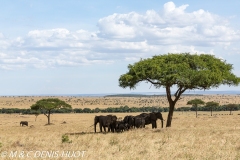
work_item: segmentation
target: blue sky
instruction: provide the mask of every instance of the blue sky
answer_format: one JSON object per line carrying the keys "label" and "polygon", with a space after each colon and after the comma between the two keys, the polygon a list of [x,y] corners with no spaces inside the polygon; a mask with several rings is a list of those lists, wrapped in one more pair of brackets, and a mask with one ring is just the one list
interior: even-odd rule
{"label": "blue sky", "polygon": [[[239,12],[240,1],[236,0],[226,1],[222,0],[202,1],[179,0],[173,1],[160,1],[154,0],[148,1],[142,0],[122,1],[111,1],[107,0],[99,1],[87,0],[89,1],[73,0],[62,1],[56,0],[11,0],[13,1],[2,0],[0,7],[0,95],[26,95],[49,94],[80,94],[146,92],[163,92],[164,89],[157,90],[144,83],[140,84],[136,90],[123,89],[118,86],[118,78],[127,71],[127,65],[138,61],[142,58],[147,58],[159,54],[187,52],[196,53],[204,53],[213,54],[217,57],[225,59],[228,63],[233,64],[235,74],[240,77],[240,10]],[[222,86],[216,90],[240,90],[240,87],[234,87]]]}

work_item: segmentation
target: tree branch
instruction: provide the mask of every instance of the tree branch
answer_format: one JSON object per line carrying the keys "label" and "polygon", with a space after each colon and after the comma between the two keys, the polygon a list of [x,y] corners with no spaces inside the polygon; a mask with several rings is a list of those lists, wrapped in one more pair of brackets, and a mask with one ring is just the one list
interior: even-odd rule
{"label": "tree branch", "polygon": [[42,113],[47,117],[49,116],[45,113]]}
{"label": "tree branch", "polygon": [[187,88],[184,88],[184,90],[182,86],[180,86],[174,95],[175,97],[174,102],[177,102],[179,99],[181,95],[181,94],[185,92]]}
{"label": "tree branch", "polygon": [[161,85],[161,83],[152,81],[151,79],[147,78],[146,80],[151,83],[155,85]]}

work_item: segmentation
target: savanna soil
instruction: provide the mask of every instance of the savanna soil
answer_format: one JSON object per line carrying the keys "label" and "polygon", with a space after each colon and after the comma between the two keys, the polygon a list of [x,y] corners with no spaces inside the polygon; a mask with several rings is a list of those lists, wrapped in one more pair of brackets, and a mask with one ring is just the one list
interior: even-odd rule
{"label": "savanna soil", "polygon": [[[14,159],[64,159],[68,160],[73,159],[86,159],[90,160],[95,159],[111,160],[115,159],[124,160],[161,159],[165,160],[186,159],[209,159],[213,160],[217,159],[232,160],[236,160],[240,159],[240,112],[233,112],[233,115],[228,115],[230,112],[214,112],[214,116],[210,116],[210,112],[199,112],[198,118],[195,117],[195,112],[174,112],[172,127],[168,128],[164,127],[163,129],[159,128],[161,124],[159,120],[157,121],[158,129],[151,129],[151,124],[142,129],[135,129],[121,133],[109,133],[105,134],[101,133],[93,134],[93,122],[94,116],[100,114],[52,114],[51,119],[52,125],[45,125],[48,119],[43,115],[39,115],[36,120],[34,115],[0,114],[0,153],[6,153],[9,155],[13,151],[17,151],[17,156],[24,151],[24,158],[11,158]],[[73,152],[77,153],[79,151],[85,151],[83,157],[73,157],[61,156],[61,152]],[[58,153],[54,158],[47,158],[45,153],[52,151]],[[29,122],[29,126],[20,127],[19,122],[24,120]],[[62,143],[62,135],[68,134],[69,142]],[[128,114],[122,113],[116,113],[116,117],[123,117]],[[163,113],[163,118],[167,120],[167,113]],[[30,152],[29,157],[26,158],[26,154]],[[12,159],[7,157],[1,159]],[[39,154],[41,150],[42,158]],[[99,132],[98,125],[96,130]],[[139,114],[138,112],[131,115]],[[166,121],[163,122],[165,127]]]}
{"label": "savanna soil", "polygon": [[[51,96],[47,97],[31,96],[19,96],[11,97],[4,96],[0,97],[0,108],[28,108],[37,101],[44,98],[58,98],[62,100],[63,100],[69,104],[74,108],[91,108],[89,109],[101,108],[101,109],[109,107],[118,107],[127,105],[129,107],[141,107],[145,106],[146,107],[150,106],[150,107],[154,106],[159,107],[169,107],[168,102],[165,96],[140,97],[65,97],[61,96],[55,97]],[[197,98],[201,99],[205,102],[213,101],[217,102],[221,105],[232,103],[235,104],[240,104],[240,95],[201,95],[195,96],[191,95],[193,96],[181,96],[181,99],[177,102],[176,107],[185,107],[188,101]]]}

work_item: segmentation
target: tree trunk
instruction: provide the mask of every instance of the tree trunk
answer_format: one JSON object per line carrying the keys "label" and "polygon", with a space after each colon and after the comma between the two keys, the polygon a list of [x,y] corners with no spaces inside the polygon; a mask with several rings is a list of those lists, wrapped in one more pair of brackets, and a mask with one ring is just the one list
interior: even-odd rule
{"label": "tree trunk", "polygon": [[168,117],[167,120],[166,127],[171,127],[171,123],[173,115],[174,109],[175,104],[174,103],[170,103],[169,101],[170,106],[169,109]]}
{"label": "tree trunk", "polygon": [[184,89],[181,87],[177,90],[175,94],[174,93],[175,98],[176,99],[172,100],[171,91],[170,89],[171,85],[169,86],[167,86],[166,89],[167,98],[169,103],[169,111],[167,120],[166,127],[171,127],[171,124],[174,110],[176,102],[179,100],[180,96],[186,89]]}
{"label": "tree trunk", "polygon": [[47,115],[48,121],[48,125],[50,125],[50,109],[48,112],[48,117]]}
{"label": "tree trunk", "polygon": [[198,110],[196,105],[196,119],[197,117],[197,110]]}
{"label": "tree trunk", "polygon": [[211,117],[212,115],[212,107],[211,109]]}

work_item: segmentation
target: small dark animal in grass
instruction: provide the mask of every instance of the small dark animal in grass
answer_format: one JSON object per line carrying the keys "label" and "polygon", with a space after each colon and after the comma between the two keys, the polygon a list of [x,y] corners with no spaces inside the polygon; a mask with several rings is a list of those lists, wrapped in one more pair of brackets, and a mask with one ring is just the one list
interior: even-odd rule
{"label": "small dark animal in grass", "polygon": [[21,121],[20,124],[20,126],[24,126],[24,125],[28,126],[28,121]]}

